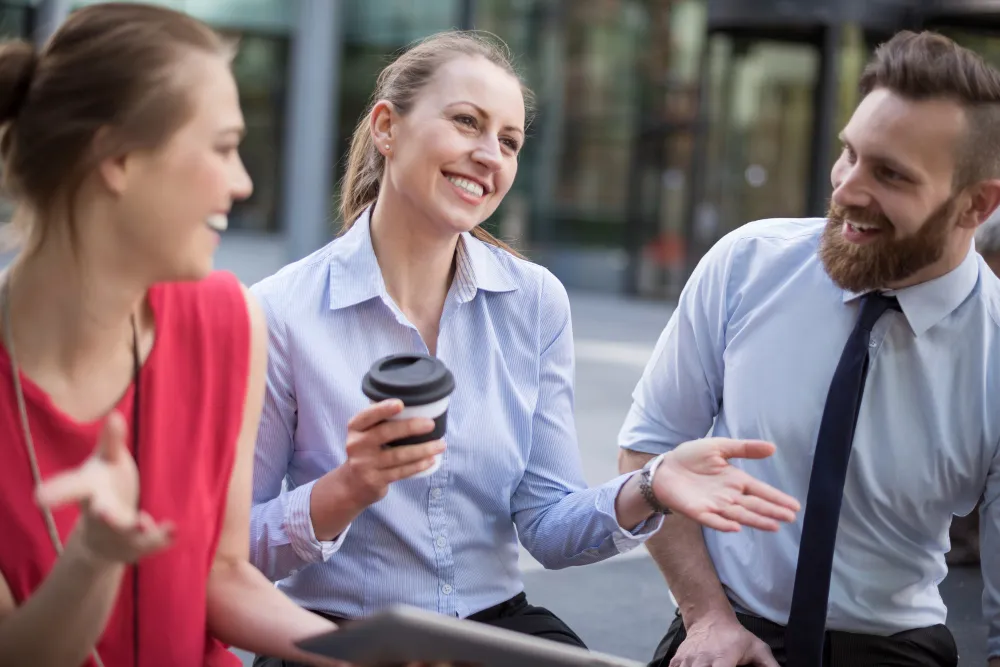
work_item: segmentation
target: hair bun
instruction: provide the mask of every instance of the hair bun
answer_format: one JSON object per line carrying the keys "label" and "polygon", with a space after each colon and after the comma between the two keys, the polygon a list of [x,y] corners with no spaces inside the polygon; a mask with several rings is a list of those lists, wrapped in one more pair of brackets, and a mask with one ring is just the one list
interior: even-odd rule
{"label": "hair bun", "polygon": [[5,123],[16,117],[20,111],[26,99],[39,59],[39,54],[32,44],[23,40],[17,40],[0,44],[0,123]]}

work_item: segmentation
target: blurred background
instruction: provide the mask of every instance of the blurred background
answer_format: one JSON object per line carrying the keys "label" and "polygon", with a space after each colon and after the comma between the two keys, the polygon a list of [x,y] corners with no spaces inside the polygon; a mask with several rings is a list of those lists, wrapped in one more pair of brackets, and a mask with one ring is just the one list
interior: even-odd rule
{"label": "blurred background", "polygon": [[[823,215],[829,191],[828,172],[838,148],[835,136],[856,104],[856,78],[873,46],[899,28],[934,27],[1000,62],[1000,3],[987,0],[158,0],[161,4],[184,10],[241,41],[235,69],[249,130],[242,152],[256,187],[253,198],[237,207],[220,258],[221,264],[253,267],[250,282],[324,244],[338,228],[334,201],[351,130],[364,110],[378,70],[407,42],[452,27],[486,29],[507,41],[538,100],[538,117],[531,130],[514,188],[489,224],[537,261],[550,267],[570,288],[670,300],[676,296],[693,264],[717,237],[751,219],[772,216]],[[101,0],[0,0],[0,35],[43,38],[67,11]]]}
{"label": "blurred background", "polygon": [[[447,28],[490,30],[507,42],[539,103],[514,186],[488,226],[559,276],[571,292],[577,355],[577,422],[585,472],[592,485],[617,474],[615,438],[630,405],[630,394],[690,270],[714,240],[745,222],[762,217],[824,215],[829,191],[829,170],[840,148],[836,136],[857,104],[856,80],[873,47],[899,29],[935,28],[1000,65],[1000,0],[160,0],[156,3],[188,12],[241,43],[234,67],[249,131],[241,151],[256,188],[253,197],[235,207],[216,262],[250,284],[324,245],[337,231],[336,197],[350,134],[368,102],[377,72],[408,42]],[[562,615],[594,649],[647,661],[674,614],[669,592],[644,548],[599,565],[546,573],[525,553],[521,564],[529,597]],[[964,664],[985,664],[985,629],[980,610],[982,583],[978,567],[953,568],[942,587]],[[0,0],[0,36],[43,40],[69,11],[102,0]]]}

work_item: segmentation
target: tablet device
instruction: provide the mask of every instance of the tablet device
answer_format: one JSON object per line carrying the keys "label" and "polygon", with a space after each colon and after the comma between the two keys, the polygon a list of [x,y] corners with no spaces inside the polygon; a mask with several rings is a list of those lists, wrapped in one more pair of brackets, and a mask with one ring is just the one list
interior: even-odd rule
{"label": "tablet device", "polygon": [[594,652],[472,621],[466,621],[406,606],[394,606],[370,618],[352,622],[339,629],[297,642],[298,648],[328,657],[361,665],[405,663],[411,661],[442,661],[470,663],[482,667],[646,667],[641,663]]}

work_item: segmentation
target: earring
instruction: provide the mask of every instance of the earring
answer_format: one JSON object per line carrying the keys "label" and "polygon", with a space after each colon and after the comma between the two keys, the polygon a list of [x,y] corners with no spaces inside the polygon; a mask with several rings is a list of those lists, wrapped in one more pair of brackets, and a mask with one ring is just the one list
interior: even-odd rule
{"label": "earring", "polygon": [[391,149],[389,144],[386,144],[385,147],[385,148],[388,153]]}

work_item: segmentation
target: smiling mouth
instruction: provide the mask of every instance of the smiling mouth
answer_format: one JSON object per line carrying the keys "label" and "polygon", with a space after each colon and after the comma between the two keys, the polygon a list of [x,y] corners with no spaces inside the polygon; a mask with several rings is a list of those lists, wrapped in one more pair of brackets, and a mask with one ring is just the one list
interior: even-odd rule
{"label": "smiling mouth", "polygon": [[206,220],[206,225],[212,230],[220,233],[224,231],[228,228],[228,216],[225,214],[212,214]]}
{"label": "smiling mouth", "polygon": [[475,197],[482,197],[484,194],[484,188],[481,184],[461,177],[446,175],[447,180],[457,187]]}
{"label": "smiling mouth", "polygon": [[881,231],[881,228],[877,225],[873,225],[862,223],[858,223],[847,222],[845,223],[851,231],[861,233],[869,233]]}

